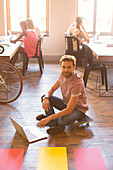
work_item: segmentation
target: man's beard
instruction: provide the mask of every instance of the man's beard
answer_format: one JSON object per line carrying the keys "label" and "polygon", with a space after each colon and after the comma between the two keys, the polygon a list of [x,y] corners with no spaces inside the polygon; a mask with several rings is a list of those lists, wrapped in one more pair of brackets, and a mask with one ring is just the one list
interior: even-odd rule
{"label": "man's beard", "polygon": [[66,78],[70,77],[72,74],[72,72],[62,72],[63,76]]}

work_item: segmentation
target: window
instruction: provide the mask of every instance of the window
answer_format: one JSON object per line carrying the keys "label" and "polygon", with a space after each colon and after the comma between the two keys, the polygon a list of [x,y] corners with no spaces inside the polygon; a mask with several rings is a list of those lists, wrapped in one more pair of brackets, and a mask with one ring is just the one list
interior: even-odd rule
{"label": "window", "polygon": [[13,1],[15,0],[10,0],[10,13],[11,19],[10,17],[11,22],[10,25],[11,23],[10,27],[11,25],[11,30],[14,31],[21,31],[19,24],[22,20],[26,20],[27,16],[27,13],[26,0],[17,0]]}
{"label": "window", "polygon": [[93,21],[94,7],[94,0],[78,0],[78,16],[82,16],[84,18],[83,22],[85,22],[85,27],[88,32],[93,32]]}
{"label": "window", "polygon": [[7,12],[7,30],[16,31],[16,32],[21,31],[19,23],[27,18],[31,18],[33,20],[34,24],[34,26],[39,28],[42,31],[40,32],[44,32],[48,33],[49,27],[49,4],[49,0],[14,0],[6,0],[6,4],[7,4],[6,8]]}
{"label": "window", "polygon": [[32,18],[34,23],[35,27],[37,27],[44,32],[46,32],[46,0],[30,0],[30,18]]}
{"label": "window", "polygon": [[113,4],[113,0],[78,0],[78,15],[84,17],[85,27],[88,32],[90,32],[94,33],[98,32],[106,34],[110,34],[113,33]]}
{"label": "window", "polygon": [[96,22],[97,20],[96,28],[96,32],[111,32],[112,24],[112,17],[113,19],[112,13],[112,9],[113,5],[112,2],[113,0],[106,0],[108,1],[104,0],[100,0],[98,1],[97,2],[97,9]]}

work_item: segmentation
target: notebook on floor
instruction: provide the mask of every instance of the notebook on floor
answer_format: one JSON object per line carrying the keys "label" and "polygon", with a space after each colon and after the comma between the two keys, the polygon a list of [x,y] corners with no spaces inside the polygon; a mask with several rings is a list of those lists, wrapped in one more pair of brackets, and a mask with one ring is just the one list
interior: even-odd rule
{"label": "notebook on floor", "polygon": [[38,141],[43,139],[47,139],[47,135],[40,131],[37,127],[33,126],[26,126],[24,127],[19,124],[11,117],[9,117],[13,125],[17,132],[21,135],[30,143]]}

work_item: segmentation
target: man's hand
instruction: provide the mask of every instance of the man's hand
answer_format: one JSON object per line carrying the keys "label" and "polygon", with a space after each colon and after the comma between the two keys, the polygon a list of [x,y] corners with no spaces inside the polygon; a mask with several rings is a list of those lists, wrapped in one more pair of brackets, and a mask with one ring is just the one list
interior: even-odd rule
{"label": "man's hand", "polygon": [[43,101],[42,106],[44,110],[48,111],[50,108],[50,104],[49,99],[45,98]]}
{"label": "man's hand", "polygon": [[38,124],[38,125],[40,128],[43,127],[43,129],[45,125],[50,122],[51,118],[50,120],[50,117],[49,117],[42,119]]}

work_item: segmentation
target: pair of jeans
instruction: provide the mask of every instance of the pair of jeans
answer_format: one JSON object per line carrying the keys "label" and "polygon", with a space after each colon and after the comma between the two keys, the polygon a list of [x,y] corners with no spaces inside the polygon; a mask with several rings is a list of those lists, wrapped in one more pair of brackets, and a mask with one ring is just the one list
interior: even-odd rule
{"label": "pair of jeans", "polygon": [[[75,108],[72,112],[71,114],[67,115],[57,119],[58,120],[52,120],[55,122],[59,125],[63,126],[68,125],[72,123],[76,120],[78,120],[84,116],[84,113]],[[55,114],[55,112],[53,108],[55,108],[59,110],[62,110],[66,108],[67,106],[68,105],[64,104],[62,99],[54,96],[51,96],[49,99],[50,105],[50,109],[47,111],[45,111],[46,115],[47,116],[51,116],[49,115]],[[44,97],[43,95],[41,99],[42,101],[43,103],[43,97]]]}

